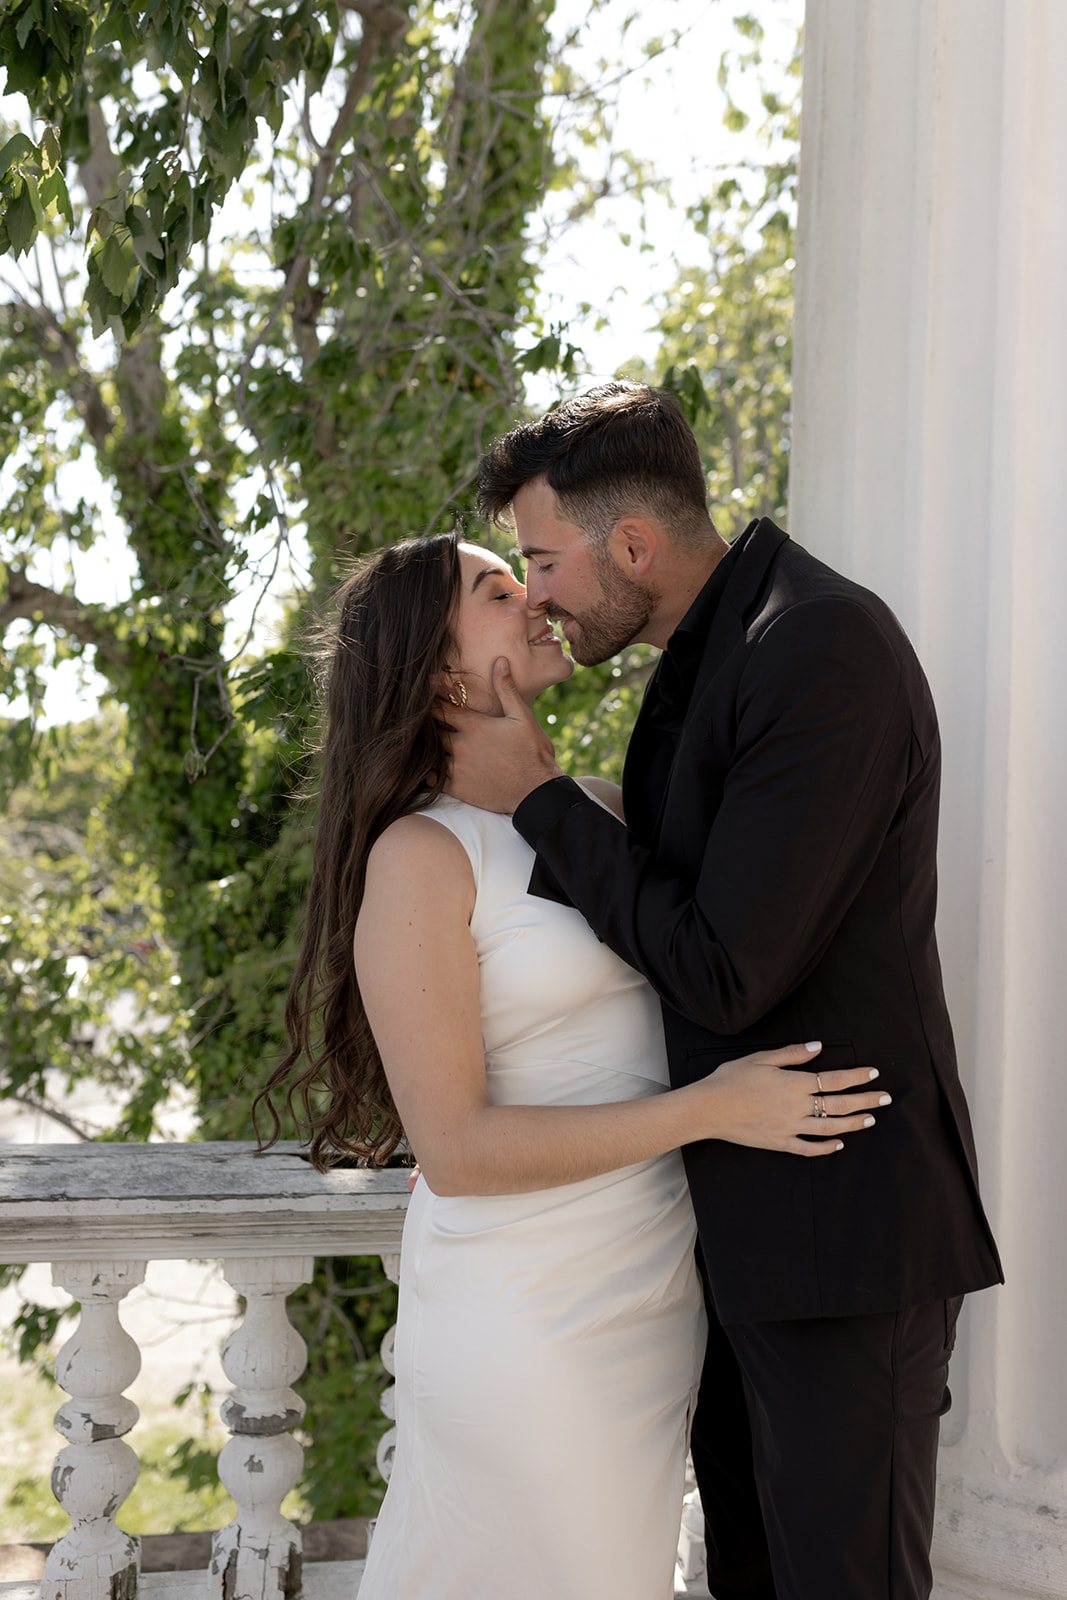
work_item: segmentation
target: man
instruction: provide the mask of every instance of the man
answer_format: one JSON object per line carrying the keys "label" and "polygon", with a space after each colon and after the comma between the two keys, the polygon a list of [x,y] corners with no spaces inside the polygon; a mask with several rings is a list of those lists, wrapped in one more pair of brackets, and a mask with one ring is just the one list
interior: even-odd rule
{"label": "man", "polygon": [[538,854],[530,891],[572,903],[607,944],[648,978],[661,996],[672,1082],[682,1085],[747,1051],[814,1037],[824,1040],[820,1066],[874,1065],[894,1103],[871,1131],[817,1163],[711,1140],[684,1150],[700,1235],[711,1332],[692,1451],[707,1524],[709,1587],[718,1600],[926,1600],[938,1429],[961,1295],[1001,1280],[999,1258],[979,1200],[972,1130],[957,1071],[934,937],[939,742],[929,688],[902,629],[879,599],[822,565],[763,518],[728,548],[709,518],[697,445],[673,397],[621,382],[592,390],[494,443],[480,466],[480,505],[486,517],[512,516],[528,571],[528,603],[560,622],[575,659],[590,665],[639,640],[663,647],[628,749],[623,786],[626,829],[559,771],[550,744],[497,668],[505,718],[460,717],[450,787],[463,799],[506,814]]}

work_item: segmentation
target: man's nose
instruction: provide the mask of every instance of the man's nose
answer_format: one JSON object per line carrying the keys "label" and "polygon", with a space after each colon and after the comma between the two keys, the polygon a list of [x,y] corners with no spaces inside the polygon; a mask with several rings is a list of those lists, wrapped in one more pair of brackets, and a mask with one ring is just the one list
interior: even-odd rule
{"label": "man's nose", "polygon": [[542,614],[549,603],[550,598],[543,580],[537,572],[528,570],[526,580],[526,602],[528,610],[535,615]]}

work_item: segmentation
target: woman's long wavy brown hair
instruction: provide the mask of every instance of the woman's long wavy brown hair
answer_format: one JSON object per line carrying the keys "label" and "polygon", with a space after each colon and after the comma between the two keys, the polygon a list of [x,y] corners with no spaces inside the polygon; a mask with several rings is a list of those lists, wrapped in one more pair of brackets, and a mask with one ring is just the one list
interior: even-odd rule
{"label": "woman's long wavy brown hair", "polygon": [[440,683],[454,649],[452,625],[460,584],[458,541],[455,533],[412,539],[389,547],[363,562],[338,592],[336,622],[329,651],[321,780],[313,866],[302,945],[284,1009],[289,1049],[254,1103],[253,1118],[265,1106],[273,1127],[265,1148],[280,1137],[281,1121],[274,1096],[311,1135],[310,1159],[321,1171],[340,1155],[356,1156],[381,1165],[393,1154],[404,1135],[366,1015],[353,964],[353,936],[364,892],[368,855],[375,841],[395,819],[425,807],[446,779],[448,762]]}

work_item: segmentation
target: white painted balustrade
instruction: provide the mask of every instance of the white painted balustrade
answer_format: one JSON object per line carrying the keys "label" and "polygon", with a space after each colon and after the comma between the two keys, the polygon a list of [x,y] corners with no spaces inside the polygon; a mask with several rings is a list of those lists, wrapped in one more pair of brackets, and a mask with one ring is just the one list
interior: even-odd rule
{"label": "white painted balustrade", "polygon": [[[72,1524],[48,1558],[39,1600],[135,1600],[140,1582],[140,1540],[123,1532],[116,1521],[139,1473],[136,1455],[124,1438],[138,1419],[138,1408],[123,1393],[140,1371],[140,1352],[119,1321],[118,1302],[143,1279],[147,1260],[222,1258],[227,1281],[246,1301],[245,1317],[223,1347],[223,1369],[235,1387],[220,1410],[231,1437],[219,1457],[219,1474],[238,1507],[235,1519],[215,1535],[205,1594],[203,1574],[196,1575],[203,1600],[296,1600],[302,1591],[300,1529],[281,1515],[281,1503],[300,1476],[304,1452],[290,1431],[303,1419],[304,1405],[293,1387],[304,1369],[307,1348],[288,1320],[285,1299],[312,1276],[315,1256],[380,1254],[393,1281],[398,1276],[400,1238],[408,1197],[405,1172],[340,1169],[319,1175],[291,1144],[257,1156],[253,1144],[0,1146],[0,1260],[6,1264],[51,1261],[54,1280],[81,1304],[78,1326],[57,1357],[56,1379],[69,1396],[54,1421],[66,1442],[55,1460],[52,1489]],[[388,1479],[396,1436],[392,1428],[380,1443],[379,1467]],[[392,1373],[392,1329],[383,1342],[383,1361]],[[383,1395],[383,1412],[393,1419],[392,1388]],[[25,1585],[0,1585],[21,1600]]]}

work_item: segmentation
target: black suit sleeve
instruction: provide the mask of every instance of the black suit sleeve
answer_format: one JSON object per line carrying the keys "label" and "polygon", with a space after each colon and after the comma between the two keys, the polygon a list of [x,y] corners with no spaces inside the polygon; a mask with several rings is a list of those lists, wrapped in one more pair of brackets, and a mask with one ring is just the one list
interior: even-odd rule
{"label": "black suit sleeve", "polygon": [[[560,779],[534,792],[514,820],[566,897],[580,910],[599,937],[646,977],[668,1005],[708,1029],[729,1035],[750,1026],[789,993],[817,964],[874,864],[903,799],[911,761],[922,758],[914,740],[900,644],[864,608],[848,599],[816,599],[791,608],[774,620],[751,652],[738,687],[736,749],[695,882],[668,871],[593,801]],[[685,782],[699,778],[699,706],[693,706],[686,724]]]}

